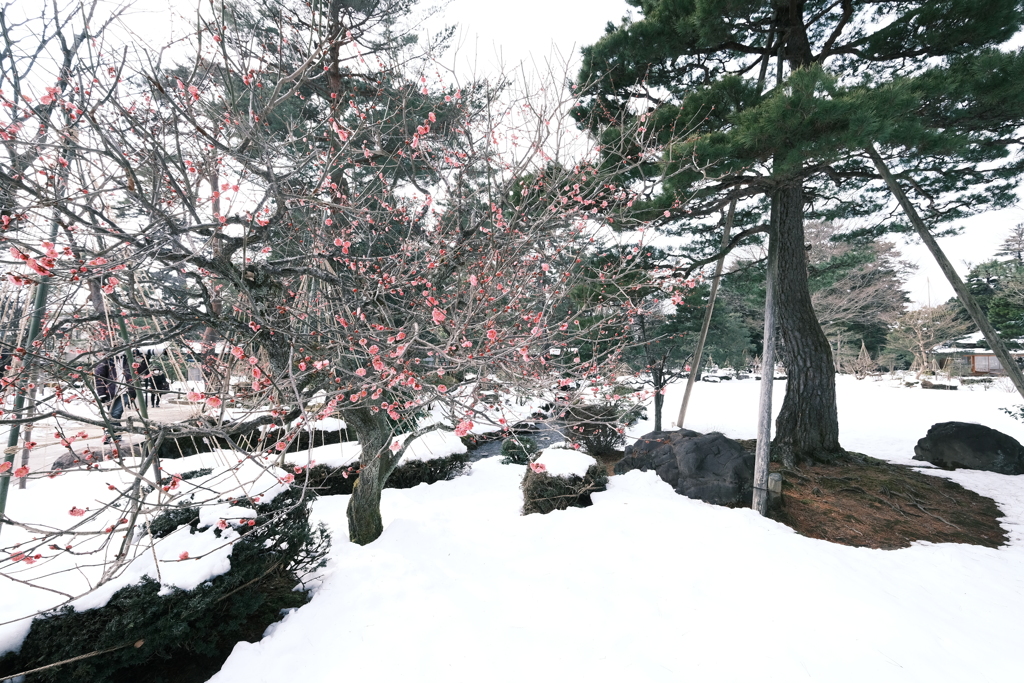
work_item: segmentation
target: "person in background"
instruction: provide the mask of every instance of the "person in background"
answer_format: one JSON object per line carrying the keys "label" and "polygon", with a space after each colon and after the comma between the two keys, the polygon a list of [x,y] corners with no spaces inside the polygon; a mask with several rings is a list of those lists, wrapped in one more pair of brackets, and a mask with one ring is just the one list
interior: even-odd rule
{"label": "person in background", "polygon": [[132,368],[133,372],[141,381],[142,394],[140,398],[141,402],[146,403],[146,390],[151,387],[152,379],[149,365],[146,358],[138,348],[133,351],[133,359]]}
{"label": "person in background", "polygon": [[151,407],[159,407],[161,402],[161,396],[170,390],[169,382],[166,374],[162,366],[161,357],[166,357],[166,352],[163,352],[159,358],[151,349],[146,352],[146,358],[150,373],[150,384],[153,389],[150,395],[150,403]]}
{"label": "person in background", "polygon": [[120,421],[129,400],[135,398],[135,391],[130,384],[132,375],[124,354],[118,354],[117,356],[104,358],[94,369],[94,374],[97,393],[101,402],[110,404],[109,413],[111,420],[111,434],[106,434],[103,439],[103,444],[109,444],[112,440],[116,443],[120,442]]}
{"label": "person in background", "polygon": [[170,390],[169,382],[165,373],[159,367],[155,367],[152,373],[152,380],[154,388],[152,395],[152,405],[159,408],[161,400],[161,395]]}

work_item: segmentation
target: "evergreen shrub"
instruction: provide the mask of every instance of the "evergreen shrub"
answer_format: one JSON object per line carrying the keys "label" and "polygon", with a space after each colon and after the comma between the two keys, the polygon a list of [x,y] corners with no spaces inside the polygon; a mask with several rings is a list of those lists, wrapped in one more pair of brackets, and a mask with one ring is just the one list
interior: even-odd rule
{"label": "evergreen shrub", "polygon": [[[263,432],[258,429],[233,435],[230,440],[224,437],[215,435],[171,437],[163,439],[158,455],[162,459],[176,459],[210,451],[215,448],[234,449],[245,451],[259,450],[289,437],[288,433],[280,427]],[[300,430],[290,438],[285,453],[291,453],[350,440],[348,430]]]}
{"label": "evergreen shrub", "polygon": [[525,465],[529,464],[531,456],[539,451],[536,442],[532,439],[528,437],[519,437],[514,435],[504,440],[501,450],[502,457],[501,464],[510,464]]}
{"label": "evergreen shrub", "polygon": [[573,405],[566,410],[563,417],[569,430],[569,437],[583,445],[591,456],[598,458],[612,457],[625,443],[625,427],[634,424],[640,419],[642,408],[634,405],[623,405],[623,402],[605,402],[605,403]]}
{"label": "evergreen shrub", "polygon": [[416,461],[402,462],[392,473],[385,484],[385,488],[395,488],[399,489],[410,488],[423,483],[430,484],[441,481],[450,480],[465,473],[468,468],[469,458],[468,452],[424,461]]}
{"label": "evergreen shrub", "polygon": [[168,509],[152,519],[149,524],[149,533],[156,538],[163,538],[176,530],[181,526],[187,524],[191,526],[194,533],[198,525],[199,519],[199,513],[198,508],[185,505]]}
{"label": "evergreen shrub", "polygon": [[[384,488],[410,488],[423,483],[430,484],[440,481],[450,480],[465,473],[468,467],[469,455],[465,453],[424,461],[413,461],[403,462],[394,470],[385,483]],[[317,495],[346,495],[351,494],[355,482],[358,478],[358,462],[352,466],[334,468],[321,464],[306,469],[300,474],[296,475],[296,484],[305,486]],[[285,467],[290,470],[295,466],[288,463]]]}
{"label": "evergreen shrub", "polygon": [[104,607],[77,612],[69,606],[36,618],[20,650],[0,657],[0,678],[108,648],[119,649],[28,675],[25,683],[81,681],[92,683],[200,683],[215,674],[239,640],[258,641],[267,627],[281,617],[281,610],[300,606],[308,600],[307,592],[295,590],[313,571],[324,565],[330,541],[325,527],[311,528],[308,519],[310,497],[297,487],[277,496],[271,503],[257,506],[257,526],[239,529],[243,536],[233,545],[230,570],[189,591],[177,589],[159,596],[160,585],[151,578],[119,590]]}

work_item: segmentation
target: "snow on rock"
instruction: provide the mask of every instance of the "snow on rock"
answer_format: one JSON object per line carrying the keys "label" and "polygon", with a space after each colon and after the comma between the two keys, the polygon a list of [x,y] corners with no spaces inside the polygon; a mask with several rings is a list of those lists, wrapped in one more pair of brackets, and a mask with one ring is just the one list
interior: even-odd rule
{"label": "snow on rock", "polygon": [[[402,458],[402,462],[423,461],[447,457],[456,454],[465,454],[468,450],[466,446],[452,431],[439,429],[428,432],[415,439],[407,448]],[[393,440],[403,444],[409,435],[400,435]]]}
{"label": "snow on rock", "polygon": [[361,445],[355,441],[350,442],[344,442],[312,448],[307,451],[300,451],[289,455],[289,462],[300,464],[322,464],[332,468],[346,467],[358,462],[361,454]]}
{"label": "snow on rock", "polygon": [[[346,429],[346,424],[342,419],[331,417],[324,418],[305,423],[304,427],[305,431],[312,431],[317,430],[329,432]],[[289,430],[293,430],[304,422],[303,418],[298,418],[289,423]]]}
{"label": "snow on rock", "polygon": [[598,463],[593,457],[575,450],[556,448],[548,448],[543,450],[535,461],[536,464],[544,465],[546,473],[552,476],[561,477],[577,476],[582,478],[590,467]]}
{"label": "snow on rock", "polygon": [[346,429],[347,427],[346,423],[341,419],[332,417],[329,417],[312,422],[311,427],[316,430],[325,431],[340,431]]}
{"label": "snow on rock", "polygon": [[[402,462],[423,461],[465,453],[469,450],[452,431],[439,429],[425,433],[411,443],[403,456]],[[358,442],[352,441],[318,447],[290,455],[289,461],[298,464],[308,463],[313,464],[323,464],[333,468],[344,467],[357,463],[361,454],[361,446]],[[393,438],[392,442],[402,444],[410,437],[407,433]]]}

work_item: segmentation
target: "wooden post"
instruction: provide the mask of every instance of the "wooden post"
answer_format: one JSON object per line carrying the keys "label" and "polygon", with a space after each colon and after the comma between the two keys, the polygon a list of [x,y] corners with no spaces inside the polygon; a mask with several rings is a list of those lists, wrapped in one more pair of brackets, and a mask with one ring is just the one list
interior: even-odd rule
{"label": "wooden post", "polygon": [[702,357],[704,347],[710,324],[722,272],[724,268],[725,250],[728,246],[730,234],[734,219],[736,201],[734,198],[730,203],[724,227],[721,249],[722,253],[717,262],[702,326],[687,382],[683,400],[676,422],[676,427],[682,430],[691,393]]}
{"label": "wooden post", "polygon": [[773,219],[769,242],[766,284],[765,317],[763,339],[764,338],[761,368],[761,381],[753,489],[752,508],[764,516],[767,511],[769,494],[768,487],[768,471],[771,435],[772,397],[774,377],[776,341],[775,336],[775,296],[774,291],[778,261],[778,241],[774,235],[775,223]]}
{"label": "wooden post", "polygon": [[[27,444],[32,440],[33,423],[29,422],[24,425],[22,449],[21,466],[28,467],[30,459],[30,450]],[[37,394],[37,388],[33,387],[30,391],[28,408],[26,413],[26,417],[31,418],[35,416],[37,412],[36,402]],[[25,489],[27,486],[27,478],[24,477],[19,479],[19,489]],[[38,376],[29,383],[38,384]]]}
{"label": "wooden post", "polygon": [[[32,349],[32,343],[40,336],[49,288],[49,279],[43,276],[35,287],[31,316],[26,341],[25,348]],[[18,422],[12,422],[9,433],[7,447],[4,452],[3,462],[9,463],[13,466],[18,442],[23,430]],[[11,476],[7,474],[0,477],[0,530],[2,532]],[[15,421],[25,416],[26,393],[24,388],[15,387],[15,396],[12,415]],[[35,357],[34,353],[25,353],[22,358],[24,377],[30,377],[33,370],[32,365]],[[50,242],[56,242],[58,223],[54,220],[51,227]]]}
{"label": "wooden post", "polygon": [[930,251],[957,295],[960,301],[984,336],[995,355],[999,360],[1019,394],[1024,398],[1024,375],[994,328],[929,231],[927,227],[872,143],[866,150],[872,161],[921,238]]}

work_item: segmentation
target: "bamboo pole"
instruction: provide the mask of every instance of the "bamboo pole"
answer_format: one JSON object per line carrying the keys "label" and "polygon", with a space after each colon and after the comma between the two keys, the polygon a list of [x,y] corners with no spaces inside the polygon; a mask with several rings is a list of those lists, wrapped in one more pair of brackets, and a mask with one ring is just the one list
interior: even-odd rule
{"label": "bamboo pole", "polygon": [[[30,460],[30,450],[28,445],[32,438],[33,426],[32,421],[25,424],[23,436],[21,465],[27,467]],[[29,403],[26,415],[29,418],[35,417],[37,410],[36,402],[38,387],[34,387],[30,391]],[[19,478],[19,489],[23,489],[27,488],[27,478]],[[35,383],[38,384],[38,378]]]}
{"label": "bamboo pole", "polygon": [[730,203],[724,227],[721,247],[722,253],[717,262],[711,285],[708,304],[706,308],[701,330],[687,382],[683,400],[676,422],[677,428],[682,429],[692,390],[701,361],[704,347],[709,328],[726,255],[725,250],[729,243],[729,238],[734,219],[736,201],[734,198]]}
{"label": "bamboo pole", "polygon": [[[26,342],[24,346],[27,350],[23,359],[23,377],[30,377],[34,358],[32,351],[34,342],[40,334],[49,288],[49,277],[40,276],[36,289]],[[7,447],[4,452],[4,462],[12,463],[9,467],[13,467],[18,442],[22,432],[20,425],[15,422],[10,425]],[[0,479],[0,533],[5,521],[5,513],[11,475],[6,472]],[[26,399],[26,391],[16,389],[12,414],[15,421],[21,418],[25,409]],[[55,243],[59,225],[55,218],[51,224],[50,241]]]}
{"label": "bamboo pole", "polygon": [[1024,398],[1024,374],[1011,355],[995,329],[945,255],[873,144],[865,148],[875,166],[921,238],[930,251],[975,324],[981,331],[993,352],[999,360],[1018,393]]}

